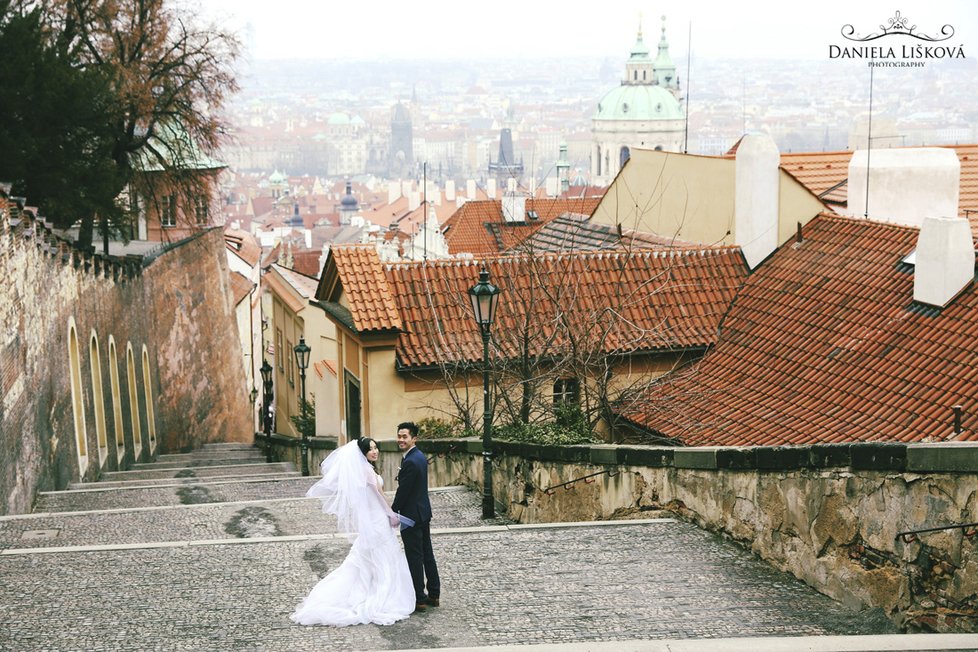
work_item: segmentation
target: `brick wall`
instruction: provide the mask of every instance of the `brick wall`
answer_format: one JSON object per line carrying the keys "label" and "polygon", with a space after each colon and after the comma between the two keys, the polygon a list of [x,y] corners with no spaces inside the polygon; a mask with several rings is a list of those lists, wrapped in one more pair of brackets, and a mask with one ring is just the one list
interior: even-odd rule
{"label": "brick wall", "polygon": [[[142,351],[146,347],[157,438],[155,454],[188,449],[209,441],[250,441],[252,434],[245,376],[231,304],[223,238],[219,230],[205,232],[149,262],[85,255],[53,237],[43,224],[6,203],[0,194],[0,409],[0,514],[29,512],[37,491],[63,489],[71,482],[96,480],[101,472],[126,468],[135,462],[126,355],[130,343],[134,354],[139,426],[144,444],[142,460],[150,456]],[[79,348],[79,374],[89,462],[84,472],[80,468],[73,410],[69,356],[69,324],[74,324]],[[93,332],[98,345],[107,441],[104,458],[99,454],[90,349]],[[109,369],[110,335],[116,345],[125,454],[117,460],[114,410]]]}

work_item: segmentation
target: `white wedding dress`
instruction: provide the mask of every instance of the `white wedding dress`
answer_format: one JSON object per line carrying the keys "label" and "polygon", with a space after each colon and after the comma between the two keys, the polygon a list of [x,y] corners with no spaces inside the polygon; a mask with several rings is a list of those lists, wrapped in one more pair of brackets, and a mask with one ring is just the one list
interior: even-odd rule
{"label": "white wedding dress", "polygon": [[[323,464],[323,479],[307,493],[324,499],[323,511],[337,515],[339,529],[354,538],[352,546],[344,561],[317,584],[290,617],[296,624],[309,625],[345,626],[370,623],[388,625],[408,617],[415,608],[415,592],[405,556],[389,522],[386,502],[382,495],[383,479],[375,473],[357,448],[356,453],[364,463],[354,479],[340,477],[338,496],[335,474],[330,488],[328,457]],[[356,463],[356,457],[348,454],[349,461]],[[339,454],[348,444],[330,455]]]}

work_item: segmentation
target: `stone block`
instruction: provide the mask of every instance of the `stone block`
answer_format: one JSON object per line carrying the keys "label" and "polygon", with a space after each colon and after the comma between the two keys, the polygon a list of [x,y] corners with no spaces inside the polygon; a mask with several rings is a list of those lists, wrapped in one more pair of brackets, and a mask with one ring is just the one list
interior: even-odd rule
{"label": "stone block", "polygon": [[619,463],[630,466],[640,466],[656,468],[672,466],[674,453],[677,449],[673,447],[620,446],[619,451]]}
{"label": "stone block", "polygon": [[806,467],[808,462],[808,447],[775,446],[777,447],[758,447],[754,449],[755,455],[756,468],[760,470],[794,470]]}
{"label": "stone block", "polygon": [[826,444],[822,445],[813,445],[810,447],[808,464],[813,468],[824,468],[847,467],[851,466],[850,449],[850,444]]}
{"label": "stone block", "polygon": [[673,466],[677,468],[692,469],[717,469],[717,452],[719,449],[715,447],[698,447],[696,448],[677,448],[673,455]]}
{"label": "stone block", "polygon": [[718,469],[728,469],[735,470],[752,469],[756,467],[756,456],[753,448],[723,448],[716,451],[716,460]]}
{"label": "stone block", "polygon": [[593,464],[614,465],[618,463],[618,447],[613,445],[592,445],[590,448],[589,461]]}
{"label": "stone block", "polygon": [[851,465],[853,469],[878,470],[903,470],[906,466],[906,444],[869,442],[852,444],[850,446]]}
{"label": "stone block", "polygon": [[972,473],[978,472],[978,443],[940,443],[938,444],[915,444],[906,446],[906,470],[917,472],[949,472]]}

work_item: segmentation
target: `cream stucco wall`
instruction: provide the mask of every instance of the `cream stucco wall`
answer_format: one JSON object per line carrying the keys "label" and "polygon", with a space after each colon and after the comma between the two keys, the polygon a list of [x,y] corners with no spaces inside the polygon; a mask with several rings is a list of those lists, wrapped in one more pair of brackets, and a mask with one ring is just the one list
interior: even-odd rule
{"label": "cream stucco wall", "polygon": [[[653,233],[689,242],[705,244],[736,244],[736,234],[734,218],[735,194],[735,160],[638,149],[633,149],[629,160],[617,178],[609,187],[592,218],[593,222]],[[824,209],[822,203],[796,180],[782,170],[780,186],[779,245],[794,235],[798,221],[804,224]]]}

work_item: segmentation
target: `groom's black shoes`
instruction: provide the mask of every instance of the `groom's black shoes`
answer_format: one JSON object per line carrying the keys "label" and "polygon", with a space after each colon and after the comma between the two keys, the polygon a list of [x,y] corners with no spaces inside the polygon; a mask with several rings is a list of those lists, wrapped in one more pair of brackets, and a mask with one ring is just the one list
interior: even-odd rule
{"label": "groom's black shoes", "polygon": [[440,607],[440,599],[436,597],[428,597],[426,601],[426,605],[432,607]]}
{"label": "groom's black shoes", "polygon": [[425,603],[416,603],[416,605],[415,609],[413,613],[423,612],[427,609],[427,604]]}

